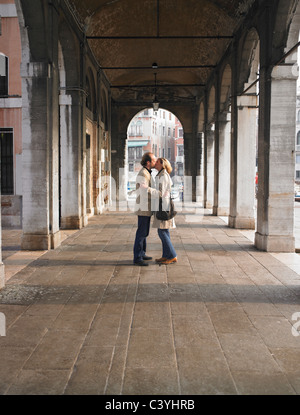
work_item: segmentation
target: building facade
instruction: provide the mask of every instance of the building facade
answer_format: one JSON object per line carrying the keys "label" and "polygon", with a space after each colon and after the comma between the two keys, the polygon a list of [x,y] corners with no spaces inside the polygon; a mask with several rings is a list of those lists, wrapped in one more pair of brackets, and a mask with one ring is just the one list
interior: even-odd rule
{"label": "building facade", "polygon": [[0,5],[1,26],[0,45],[0,126],[1,148],[1,193],[2,227],[21,227],[22,223],[22,155],[22,83],[20,71],[21,65],[21,43],[18,17],[14,1],[8,0],[3,0]]}

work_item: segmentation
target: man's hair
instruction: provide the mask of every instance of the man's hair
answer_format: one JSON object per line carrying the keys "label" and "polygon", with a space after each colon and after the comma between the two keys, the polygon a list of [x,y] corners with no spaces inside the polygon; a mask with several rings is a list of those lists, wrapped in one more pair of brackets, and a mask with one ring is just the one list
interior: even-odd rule
{"label": "man's hair", "polygon": [[140,163],[144,168],[147,164],[147,162],[151,162],[151,155],[154,153],[150,152],[148,152],[144,154]]}

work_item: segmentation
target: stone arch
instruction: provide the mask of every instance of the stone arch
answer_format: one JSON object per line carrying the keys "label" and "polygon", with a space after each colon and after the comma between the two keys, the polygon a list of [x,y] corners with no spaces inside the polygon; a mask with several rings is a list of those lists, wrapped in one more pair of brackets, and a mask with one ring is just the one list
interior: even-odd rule
{"label": "stone arch", "polygon": [[220,110],[221,112],[225,111],[229,112],[231,103],[231,78],[232,74],[231,67],[228,63],[224,68],[221,81],[220,94]]}
{"label": "stone arch", "polygon": [[227,216],[229,215],[230,195],[230,185],[231,147],[231,104],[232,82],[232,72],[230,64],[228,62],[223,69],[220,85],[220,94],[218,123],[217,125],[218,129],[217,134],[218,139],[217,160],[217,174],[215,186],[216,187],[215,192],[213,213],[217,215]]}
{"label": "stone arch", "polygon": [[63,18],[59,23],[58,32],[59,38],[59,42],[61,49],[61,55],[66,75],[65,83],[64,88],[66,89],[73,90],[80,87],[80,50],[79,43],[76,38],[74,33]]}
{"label": "stone arch", "polygon": [[205,129],[205,124],[204,126],[205,121],[205,117],[204,106],[203,100],[200,104],[199,110],[198,121],[198,132],[202,132],[203,133]]}
{"label": "stone arch", "polygon": [[[287,44],[285,50],[286,53],[294,47],[299,41],[300,19],[300,3],[298,3],[298,5],[296,9],[289,27],[288,33]],[[285,62],[288,63],[297,63],[298,51],[298,46],[293,52],[286,57]]]}
{"label": "stone arch", "polygon": [[244,89],[246,84],[251,83],[257,80],[259,67],[259,34],[255,28],[251,28],[246,35],[242,44],[242,52],[241,57],[238,84],[238,93],[241,93]]}
{"label": "stone arch", "polygon": [[108,98],[106,89],[102,88],[101,91],[101,120],[104,126],[104,130],[107,131],[108,131]]}
{"label": "stone arch", "polygon": [[[285,53],[293,46],[297,43],[298,39],[296,32],[297,32],[297,25],[299,29],[299,2],[296,0],[279,0],[277,8],[275,22],[273,32],[273,40],[272,44],[273,48],[273,54],[274,64]],[[292,58],[290,56],[288,59]]]}
{"label": "stone arch", "polygon": [[208,99],[208,103],[207,114],[208,124],[213,123],[215,120],[215,88],[216,87],[212,86],[209,92]]}
{"label": "stone arch", "polygon": [[96,101],[97,103],[96,94],[95,80],[94,75],[92,70],[90,67],[87,70],[86,83],[86,105],[89,110],[94,114],[96,113]]}

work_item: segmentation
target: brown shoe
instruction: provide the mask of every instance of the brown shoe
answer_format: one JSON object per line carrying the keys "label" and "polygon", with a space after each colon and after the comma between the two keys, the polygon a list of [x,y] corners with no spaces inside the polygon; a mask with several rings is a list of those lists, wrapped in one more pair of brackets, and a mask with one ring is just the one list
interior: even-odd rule
{"label": "brown shoe", "polygon": [[174,263],[178,262],[177,261],[177,257],[171,259],[167,259],[163,261],[161,261],[161,264],[165,264],[166,265]]}
{"label": "brown shoe", "polygon": [[167,258],[161,257],[161,258],[154,260],[158,263],[160,263],[166,260],[167,260]]}

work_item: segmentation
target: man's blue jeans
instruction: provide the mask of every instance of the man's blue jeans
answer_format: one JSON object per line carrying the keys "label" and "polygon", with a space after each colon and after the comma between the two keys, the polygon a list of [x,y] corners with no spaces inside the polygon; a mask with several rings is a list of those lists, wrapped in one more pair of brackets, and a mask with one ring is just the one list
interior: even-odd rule
{"label": "man's blue jeans", "polygon": [[149,234],[151,216],[138,216],[138,227],[136,233],[135,241],[134,246],[134,262],[137,262],[142,261],[146,253],[146,239]]}
{"label": "man's blue jeans", "polygon": [[177,257],[176,251],[175,250],[173,246],[170,238],[170,234],[169,229],[158,229],[158,234],[162,242],[162,246],[163,250],[162,255],[163,258],[172,259],[176,257]]}

